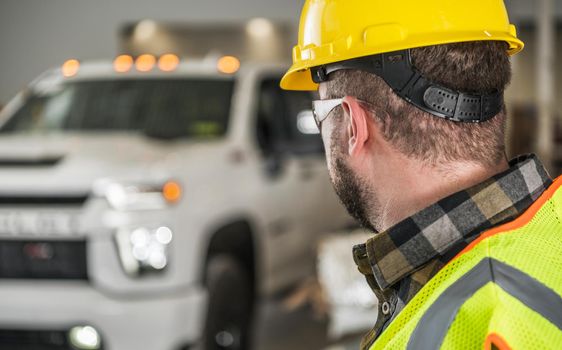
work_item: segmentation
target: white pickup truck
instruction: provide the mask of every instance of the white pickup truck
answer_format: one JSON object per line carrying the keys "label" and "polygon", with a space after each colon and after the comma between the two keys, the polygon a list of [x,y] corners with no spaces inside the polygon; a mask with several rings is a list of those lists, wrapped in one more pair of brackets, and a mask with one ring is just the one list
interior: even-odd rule
{"label": "white pickup truck", "polygon": [[178,61],[169,56],[163,61],[146,55],[137,60],[123,55],[115,61],[84,63],[71,61],[42,75],[0,111],[0,349],[104,349],[108,350],[246,349],[250,347],[251,314],[255,300],[285,290],[314,271],[315,245],[320,233],[338,230],[351,222],[331,189],[321,144],[310,113],[310,93],[283,91],[277,86],[285,66],[244,63],[240,68],[232,57],[215,61]]}

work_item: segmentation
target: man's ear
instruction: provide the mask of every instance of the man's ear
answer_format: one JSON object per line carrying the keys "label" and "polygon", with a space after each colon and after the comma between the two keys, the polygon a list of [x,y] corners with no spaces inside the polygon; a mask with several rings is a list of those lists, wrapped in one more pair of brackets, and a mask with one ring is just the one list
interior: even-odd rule
{"label": "man's ear", "polygon": [[348,141],[348,151],[350,156],[357,155],[364,151],[370,136],[369,131],[370,118],[371,118],[369,111],[360,104],[356,98],[348,96],[343,99],[342,106],[345,112],[346,124],[346,134]]}

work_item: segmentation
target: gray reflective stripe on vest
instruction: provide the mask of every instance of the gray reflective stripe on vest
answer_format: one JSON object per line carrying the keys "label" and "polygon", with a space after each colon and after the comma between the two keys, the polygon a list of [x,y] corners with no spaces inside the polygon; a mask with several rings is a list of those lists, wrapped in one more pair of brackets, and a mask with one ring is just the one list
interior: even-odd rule
{"label": "gray reflective stripe on vest", "polygon": [[562,330],[562,299],[558,294],[535,279],[519,270],[492,258],[485,258],[472,269],[444,291],[425,313],[418,323],[412,335],[409,340],[407,349],[433,350],[439,349],[460,308],[471,296],[489,282],[493,282],[501,287],[505,291],[539,314]]}

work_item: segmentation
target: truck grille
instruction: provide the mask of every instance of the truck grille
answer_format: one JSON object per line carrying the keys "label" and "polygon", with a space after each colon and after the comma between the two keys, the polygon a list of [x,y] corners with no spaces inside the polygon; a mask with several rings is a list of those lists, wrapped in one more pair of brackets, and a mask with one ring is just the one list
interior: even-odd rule
{"label": "truck grille", "polygon": [[0,206],[11,206],[15,205],[20,206],[43,206],[47,205],[68,206],[81,206],[86,202],[89,196],[88,194],[83,194],[59,196],[29,196],[13,195],[5,193],[0,193]]}
{"label": "truck grille", "polygon": [[87,280],[86,241],[24,241],[2,240],[0,243],[0,279],[50,279],[73,280]]}
{"label": "truck grille", "polygon": [[8,330],[0,330],[0,349],[7,350],[70,350],[74,349],[69,343],[67,336],[67,332],[63,331],[52,331]]}

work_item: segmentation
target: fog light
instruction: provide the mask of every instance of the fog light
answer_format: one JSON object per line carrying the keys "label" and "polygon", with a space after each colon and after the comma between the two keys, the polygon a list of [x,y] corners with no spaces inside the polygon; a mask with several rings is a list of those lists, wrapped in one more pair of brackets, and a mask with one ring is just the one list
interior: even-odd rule
{"label": "fog light", "polygon": [[101,341],[99,334],[96,329],[90,326],[77,326],[72,328],[69,332],[69,341],[75,348],[83,350],[93,350],[100,349]]}

